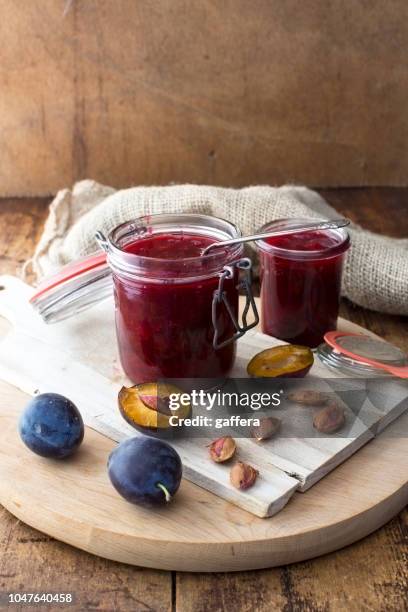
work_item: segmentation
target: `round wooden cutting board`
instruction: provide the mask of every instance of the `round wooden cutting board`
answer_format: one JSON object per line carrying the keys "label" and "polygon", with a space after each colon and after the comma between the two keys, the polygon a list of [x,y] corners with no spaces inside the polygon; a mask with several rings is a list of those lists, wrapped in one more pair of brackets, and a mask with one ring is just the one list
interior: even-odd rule
{"label": "round wooden cutting board", "polygon": [[[133,506],[121,498],[111,486],[106,469],[107,458],[115,443],[87,427],[84,443],[76,456],[64,461],[47,460],[33,454],[22,444],[17,431],[18,417],[29,396],[5,382],[0,382],[0,503],[22,521],[55,538],[102,557],[136,565],[170,570],[210,572],[243,570],[275,566],[312,558],[343,547],[365,536],[387,522],[405,506],[408,500],[407,438],[391,432],[408,431],[408,413],[401,417],[377,437],[305,493],[295,493],[285,508],[273,517],[261,519],[184,480],[176,497],[168,507],[157,510],[148,510]],[[340,327],[349,331],[366,331],[348,322],[339,321]],[[0,336],[10,327],[0,319]]]}
{"label": "round wooden cutting board", "polygon": [[260,519],[184,480],[177,496],[167,508],[151,511],[133,506],[118,496],[108,480],[106,465],[108,455],[115,443],[87,428],[84,442],[77,456],[62,462],[43,459],[32,454],[20,441],[17,431],[17,416],[29,397],[7,383],[0,383],[0,502],[12,513],[26,523],[60,540],[92,553],[111,559],[136,565],[170,570],[211,572],[253,569],[285,564],[318,556],[345,546],[365,536],[388,521],[406,505],[408,498],[407,438],[388,435],[391,428],[397,431],[406,415],[389,427],[386,433],[371,442],[305,493],[296,493],[285,508],[273,518]]}

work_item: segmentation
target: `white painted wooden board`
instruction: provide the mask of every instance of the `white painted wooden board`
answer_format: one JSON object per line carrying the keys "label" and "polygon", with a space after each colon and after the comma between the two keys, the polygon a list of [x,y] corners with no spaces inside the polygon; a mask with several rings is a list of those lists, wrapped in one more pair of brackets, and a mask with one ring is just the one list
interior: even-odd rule
{"label": "white painted wooden board", "polygon": [[[116,441],[128,436],[139,434],[120,417],[117,407],[117,394],[122,384],[130,384],[122,374],[117,354],[112,300],[106,300],[95,307],[68,320],[54,325],[45,325],[27,302],[33,289],[13,276],[0,277],[0,314],[12,322],[13,328],[0,344],[0,378],[30,393],[52,391],[68,395],[79,407],[87,425]],[[231,502],[261,517],[272,516],[286,504],[296,489],[304,491],[352,454],[374,436],[369,428],[356,418],[348,438],[328,437],[299,438],[277,437],[259,446],[251,440],[239,439],[239,456],[259,469],[261,476],[250,490],[243,492],[234,489],[229,482],[229,467],[212,463],[207,458],[206,438],[172,441],[182,458],[186,478]],[[246,377],[246,363],[259,350],[282,342],[253,330],[239,341],[237,363],[232,374],[236,377]],[[388,424],[400,414],[404,406],[379,412],[370,405],[363,407],[371,416],[372,424]],[[314,376],[325,377],[335,375],[317,362],[307,377],[311,384]],[[299,415],[306,413],[304,408],[299,408]],[[355,331],[356,325],[346,324]]]}
{"label": "white painted wooden board", "polygon": [[[0,283],[5,289],[0,292],[0,314],[12,322],[13,328],[0,344],[0,378],[32,395],[36,392],[55,392],[67,395],[79,408],[86,424],[92,428],[116,441],[132,436],[141,435],[127,424],[120,415],[117,406],[117,397],[122,384],[131,384],[122,374],[117,355],[112,302],[108,300],[81,314],[58,324],[45,325],[27,302],[33,290],[14,277],[0,277]],[[229,467],[216,464],[208,460],[208,438],[190,440],[171,441],[181,457],[186,478],[231,502],[261,517],[270,516],[282,509],[298,486],[298,481],[270,463],[260,466],[251,458],[251,463],[263,472],[249,495],[232,487],[229,481]],[[249,461],[246,450],[242,450],[240,456],[242,460]]]}
{"label": "white painted wooden board", "polygon": [[[346,428],[349,424],[348,437],[316,435],[313,429],[309,411],[303,407],[291,406],[291,419],[303,421],[302,431],[306,432],[309,425],[311,437],[275,437],[263,445],[267,450],[273,464],[287,473],[295,476],[299,481],[298,490],[304,492],[374,437],[373,430],[378,434],[390,423],[401,415],[408,407],[408,382],[394,379],[387,384],[388,398],[384,397],[384,403],[380,411],[367,397],[357,417],[346,407]],[[253,329],[239,343],[237,362],[231,375],[237,377],[244,377],[246,370],[246,366],[250,358],[258,352],[271,346],[283,343]],[[324,379],[335,378],[340,382],[342,378],[346,379],[345,388],[349,386],[349,376],[334,371],[328,368],[316,358],[314,364],[307,377],[307,387],[312,388],[315,381],[318,389],[322,390]],[[346,331],[374,335],[359,326],[340,319],[338,327]],[[251,444],[250,440],[243,440],[239,443]],[[365,381],[361,379],[361,388],[365,388]],[[327,384],[327,392],[332,391]],[[359,386],[358,378],[355,385]]]}

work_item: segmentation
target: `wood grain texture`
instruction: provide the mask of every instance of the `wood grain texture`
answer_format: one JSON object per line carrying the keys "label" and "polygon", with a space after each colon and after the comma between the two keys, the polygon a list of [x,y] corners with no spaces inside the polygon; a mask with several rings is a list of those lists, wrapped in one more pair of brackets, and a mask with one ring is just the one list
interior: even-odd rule
{"label": "wood grain texture", "polygon": [[[1,508],[0,513],[0,592],[64,592],[73,594],[74,604],[67,609],[74,611],[94,610],[110,612],[117,610],[128,612],[151,610],[170,610],[172,599],[172,580],[170,572],[138,568],[123,564],[114,563],[73,548],[27,526]],[[27,605],[3,607],[3,598],[0,609],[18,610],[31,609]],[[39,611],[52,608],[39,605],[34,608]]]}
{"label": "wood grain texture", "polygon": [[[183,479],[179,492],[170,507],[153,510],[133,506],[121,498],[110,484],[106,468],[107,458],[115,443],[88,428],[80,451],[68,461],[52,461],[34,456],[23,444],[18,436],[17,419],[28,397],[9,384],[0,382],[0,500],[5,507],[23,521],[47,534],[87,551],[113,560],[150,567],[186,571],[232,571],[275,566],[318,556],[349,544],[373,531],[396,514],[408,502],[408,473],[406,438],[396,432],[408,431],[408,415],[404,415],[384,433],[370,443],[304,494],[295,493],[288,505],[270,520],[260,519]],[[29,473],[22,467],[30,464]]]}
{"label": "wood grain texture", "polygon": [[[34,312],[27,301],[33,290],[14,276],[0,276],[0,313],[8,319],[0,318],[0,379],[7,381],[31,395],[37,392],[54,392],[66,395],[79,407],[86,425],[118,442],[128,437],[140,435],[121,416],[117,408],[118,394],[122,386],[132,384],[118,365],[117,344],[115,331],[113,298],[54,326],[45,325]],[[250,463],[261,471],[261,476],[251,491],[240,491],[231,485],[228,468],[208,460],[208,447],[215,435],[215,429],[203,429],[200,440],[187,435],[171,441],[183,461],[184,477],[260,517],[272,516],[283,508],[299,485],[298,481],[276,467],[268,449],[249,440],[241,440],[240,459]],[[327,440],[316,440],[312,450],[310,462],[336,461],[336,454],[326,449]],[[366,426],[353,423],[354,438],[350,442],[354,449],[373,436]],[[343,447],[349,446],[349,440],[344,437],[330,443],[343,454]],[[247,375],[244,367],[236,376]],[[13,323],[14,331],[9,333],[9,322]],[[204,407],[201,411],[203,416],[209,416]],[[269,339],[263,338],[263,342],[270,346]],[[387,416],[393,418],[391,409]],[[289,470],[295,465],[290,463]],[[376,411],[375,420],[379,417]]]}
{"label": "wood grain texture", "polygon": [[[0,338],[0,378],[29,394],[52,392],[68,395],[80,410],[86,425],[117,442],[140,433],[127,424],[117,410],[117,397],[122,386],[132,384],[119,366],[114,318],[113,297],[56,325],[46,325],[35,313],[28,302],[34,289],[14,276],[0,276]],[[215,427],[191,431],[171,441],[181,458],[186,479],[260,517],[273,517],[289,502],[295,490],[306,491],[374,437],[373,431],[379,432],[407,409],[406,389],[400,382],[388,383],[387,393],[394,400],[377,402],[365,391],[364,404],[356,415],[351,405],[344,404],[346,424],[339,436],[314,435],[311,411],[285,400],[286,392],[283,396],[282,411],[275,413],[282,421],[283,435],[258,445],[243,435],[239,441],[239,458],[259,470],[260,476],[250,491],[239,491],[230,484],[228,468],[208,460],[208,447],[215,437],[228,434],[228,427],[218,433]],[[253,329],[237,341],[237,354],[231,377],[237,379],[247,378],[246,366],[254,355],[282,342]],[[325,385],[325,379],[341,378],[345,375],[331,372],[316,358],[308,376],[308,385],[333,393],[330,382]],[[364,329],[339,318],[338,329],[345,332],[365,333]],[[210,416],[204,407],[194,406],[194,416]],[[225,414],[221,407],[216,406],[213,419]],[[340,392],[336,400],[342,402]],[[8,330],[11,322],[14,331]],[[236,435],[232,427],[231,435]]]}
{"label": "wood grain texture", "polygon": [[385,11],[383,2],[341,2],[258,0],[255,7],[244,0],[190,2],[183,0],[148,2],[97,0],[73,1],[63,17],[64,1],[46,0],[34,3],[22,0],[0,0],[0,35],[3,43],[0,52],[0,133],[2,137],[2,162],[0,166],[0,194],[5,195],[34,195],[51,193],[86,176],[118,187],[133,184],[166,184],[172,181],[238,186],[249,184],[294,182],[312,185],[406,185],[408,164],[408,122],[405,106],[408,90],[405,51],[408,34],[408,5],[402,0],[390,0]]}
{"label": "wood grain texture", "polygon": [[379,531],[348,548],[310,561],[267,570],[224,574],[216,573],[211,575],[178,573],[176,582],[177,610],[183,612],[227,611],[232,610],[266,612],[365,612],[400,612],[406,609],[408,576],[406,557],[408,546],[408,513],[405,511]]}
{"label": "wood grain texture", "polygon": [[40,238],[47,212],[47,205],[50,201],[50,198],[33,198],[29,200],[25,200],[13,198],[0,200],[0,268],[6,274],[21,274],[22,267],[29,254],[32,254],[36,245]]}
{"label": "wood grain texture", "polygon": [[[178,612],[235,610],[239,611],[272,610],[319,612],[358,612],[362,610],[399,612],[405,608],[407,599],[408,511],[406,510],[375,533],[348,548],[312,561],[279,568],[233,574],[173,574],[172,609]],[[81,611],[87,609],[113,610],[106,588],[113,574],[121,583],[125,574],[129,588],[138,588],[142,579],[149,594],[157,593],[156,603],[135,603],[129,594],[122,599],[121,610],[168,610],[168,592],[157,577],[169,573],[144,570],[98,559],[48,538],[18,521],[4,509],[0,522],[2,550],[7,550],[7,561],[1,565],[0,585],[3,590],[27,589],[34,583],[45,586],[49,575],[56,590],[68,590],[73,583],[81,587],[78,604],[71,609]],[[358,222],[370,229],[405,238],[408,233],[406,209],[408,200],[408,189],[344,189],[324,191],[325,197],[341,211],[347,211]],[[342,301],[341,314],[408,350],[407,319],[371,312]],[[4,207],[10,207],[16,214],[9,217],[8,222],[12,230],[9,242],[5,242],[2,233],[0,237],[0,254],[10,253],[9,259],[0,258],[0,272],[15,273],[20,264],[17,259],[13,259],[14,245],[21,244],[22,258],[30,257],[33,247],[32,238],[25,242],[20,230],[20,214],[30,214],[36,210],[31,200],[0,200],[0,216]],[[38,214],[37,228],[39,229],[47,213],[45,206]],[[40,542],[29,541],[38,538]]]}

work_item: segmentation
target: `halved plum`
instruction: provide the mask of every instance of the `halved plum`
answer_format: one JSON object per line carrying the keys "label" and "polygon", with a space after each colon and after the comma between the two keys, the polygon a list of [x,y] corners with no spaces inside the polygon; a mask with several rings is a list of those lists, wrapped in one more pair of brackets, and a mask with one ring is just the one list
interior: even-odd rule
{"label": "halved plum", "polygon": [[[184,392],[174,385],[163,383],[144,383],[127,388],[123,386],[118,395],[118,402],[120,411],[125,420],[136,429],[148,435],[160,436],[170,433],[177,433],[182,427],[183,420],[191,416],[191,406],[177,401]],[[178,403],[177,407],[173,408]]]}
{"label": "halved plum", "polygon": [[281,345],[264,350],[254,356],[248,364],[247,371],[250,376],[259,378],[266,377],[293,377],[300,378],[305,376],[308,372],[313,364],[314,360],[313,354],[310,348],[298,345],[289,345]]}

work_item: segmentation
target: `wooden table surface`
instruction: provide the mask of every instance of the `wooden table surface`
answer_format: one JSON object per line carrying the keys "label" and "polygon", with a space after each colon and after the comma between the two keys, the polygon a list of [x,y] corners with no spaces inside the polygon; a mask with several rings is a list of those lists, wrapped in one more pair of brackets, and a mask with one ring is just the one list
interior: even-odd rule
{"label": "wooden table surface", "polygon": [[[143,611],[147,610],[189,612],[211,612],[219,610],[269,612],[274,610],[295,611],[401,611],[408,608],[408,514],[406,510],[381,529],[363,540],[342,550],[311,561],[274,569],[225,574],[189,574],[137,568],[97,558],[59,542],[22,524],[5,510],[0,508],[0,592],[72,592],[76,603],[69,610]],[[321,190],[322,195],[342,213],[369,229],[398,237],[408,237],[408,190],[385,188]],[[0,200],[0,273],[17,273],[39,239],[47,212],[48,198]],[[341,315],[372,330],[408,352],[408,319],[371,312],[342,300]],[[14,606],[8,609],[27,609],[29,606]]]}

